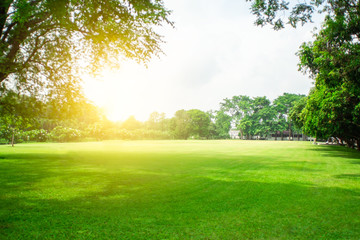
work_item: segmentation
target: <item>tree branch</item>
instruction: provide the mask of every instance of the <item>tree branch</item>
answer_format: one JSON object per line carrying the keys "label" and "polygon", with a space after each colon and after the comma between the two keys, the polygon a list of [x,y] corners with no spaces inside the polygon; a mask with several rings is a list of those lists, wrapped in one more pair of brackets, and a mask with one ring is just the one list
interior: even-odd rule
{"label": "tree branch", "polygon": [[8,17],[8,12],[10,7],[14,0],[3,0],[2,4],[1,2],[0,5],[0,36],[2,36],[4,26],[5,26],[6,21]]}
{"label": "tree branch", "polygon": [[4,43],[7,37],[11,30],[17,23],[18,22],[13,22],[8,26],[6,27],[6,31],[2,34],[1,41],[2,42]]}

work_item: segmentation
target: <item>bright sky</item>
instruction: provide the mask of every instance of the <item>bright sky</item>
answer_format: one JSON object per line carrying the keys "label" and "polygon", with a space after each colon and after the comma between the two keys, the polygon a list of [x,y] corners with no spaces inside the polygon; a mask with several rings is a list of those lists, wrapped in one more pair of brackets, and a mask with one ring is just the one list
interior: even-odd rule
{"label": "bright sky", "polygon": [[306,25],[297,29],[288,28],[281,31],[275,31],[268,27],[263,28],[254,26],[255,17],[249,11],[250,4],[243,0],[165,0],[166,8],[174,10],[170,18],[175,22],[175,29],[167,27],[160,30],[166,42],[162,48],[166,55],[152,59],[147,68],[132,61],[123,62],[119,69],[112,71],[104,69],[104,78],[100,81],[85,77],[85,94],[98,105],[105,109],[110,120],[124,120],[133,114],[138,120],[145,121],[152,111],[165,112],[169,118],[179,109],[199,109],[204,111],[218,109],[222,99],[231,97],[235,95],[264,96],[273,99],[285,92],[307,94],[312,84],[312,80],[298,71],[298,59],[295,55],[301,43],[312,39],[312,30],[315,25]]}

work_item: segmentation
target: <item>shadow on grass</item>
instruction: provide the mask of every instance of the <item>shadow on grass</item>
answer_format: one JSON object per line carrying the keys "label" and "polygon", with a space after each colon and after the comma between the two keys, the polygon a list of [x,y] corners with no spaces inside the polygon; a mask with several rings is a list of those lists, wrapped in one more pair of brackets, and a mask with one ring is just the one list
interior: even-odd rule
{"label": "shadow on grass", "polygon": [[[146,155],[138,154],[124,155],[122,163],[114,162],[115,157],[110,154],[104,154],[78,159],[76,154],[15,154],[4,155],[0,167],[0,239],[203,239],[356,239],[360,234],[360,217],[359,191],[345,189],[337,187],[325,187],[301,184],[274,182],[259,182],[245,180],[241,173],[244,169],[255,171],[274,169],[311,172],[318,170],[306,167],[307,162],[302,162],[303,166],[289,166],[298,162],[286,161],[271,164],[262,158],[252,157],[250,161],[238,162],[238,156],[221,161],[200,156],[182,155],[183,161],[177,160],[173,162],[159,160],[165,156],[156,154],[151,164],[139,160]],[[342,174],[338,178],[358,178],[357,174]],[[167,159],[176,159],[180,156],[167,154]],[[214,174],[219,177],[215,179]]]}
{"label": "shadow on grass", "polygon": [[329,157],[338,157],[343,158],[352,159],[355,160],[350,163],[356,164],[360,164],[360,151],[358,151],[354,149],[348,148],[344,146],[332,145],[319,145],[317,146],[308,150],[313,151],[315,151],[320,153],[324,156]]}
{"label": "shadow on grass", "polygon": [[360,179],[360,174],[342,174],[334,176],[337,178],[346,179]]}
{"label": "shadow on grass", "polygon": [[[360,217],[359,192],[335,188],[326,188],[278,183],[262,183],[250,181],[229,182],[216,180],[194,178],[182,179],[163,177],[158,177],[150,184],[146,184],[141,180],[145,175],[130,174],[126,176],[133,184],[108,180],[111,176],[107,173],[91,177],[107,179],[108,183],[98,192],[90,193],[67,200],[15,197],[0,200],[1,205],[13,205],[0,219],[3,236],[7,239],[33,239],[40,235],[45,238],[64,239],[70,238],[83,239],[187,239],[329,239],[355,239],[360,234],[359,215]],[[141,189],[133,186],[134,182],[139,181],[135,186],[142,185]]]}

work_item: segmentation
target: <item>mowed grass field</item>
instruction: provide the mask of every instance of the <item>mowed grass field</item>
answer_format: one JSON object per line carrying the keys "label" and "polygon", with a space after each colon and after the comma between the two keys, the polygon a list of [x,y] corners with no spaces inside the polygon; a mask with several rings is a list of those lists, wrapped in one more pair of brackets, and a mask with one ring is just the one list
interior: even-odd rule
{"label": "mowed grass field", "polygon": [[360,152],[337,146],[316,146],[306,142],[236,141],[106,141],[90,143],[68,143],[20,144],[13,147],[0,145],[0,239],[360,239]]}

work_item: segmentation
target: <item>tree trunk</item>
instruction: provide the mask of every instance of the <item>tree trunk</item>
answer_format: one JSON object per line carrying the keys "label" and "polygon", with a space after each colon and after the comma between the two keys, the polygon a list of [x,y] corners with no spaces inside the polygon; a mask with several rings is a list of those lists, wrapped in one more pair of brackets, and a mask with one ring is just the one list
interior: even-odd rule
{"label": "tree trunk", "polygon": [[357,138],[356,140],[357,150],[360,151],[360,138]]}
{"label": "tree trunk", "polygon": [[283,131],[281,131],[281,141],[283,141]]}
{"label": "tree trunk", "polygon": [[291,124],[289,122],[289,141],[291,141]]}
{"label": "tree trunk", "polygon": [[15,131],[13,130],[11,142],[12,147],[14,147],[14,139]]}
{"label": "tree trunk", "polygon": [[240,127],[241,140],[243,140],[243,132],[241,128]]}
{"label": "tree trunk", "polygon": [[300,135],[301,134],[297,133],[297,141],[300,141]]}
{"label": "tree trunk", "polygon": [[354,143],[353,139],[347,139],[346,142],[348,147],[350,148],[354,148]]}

